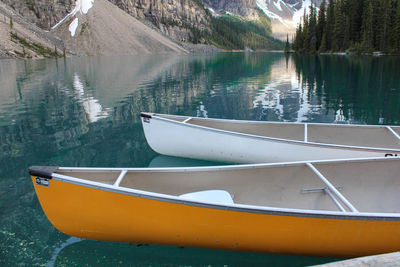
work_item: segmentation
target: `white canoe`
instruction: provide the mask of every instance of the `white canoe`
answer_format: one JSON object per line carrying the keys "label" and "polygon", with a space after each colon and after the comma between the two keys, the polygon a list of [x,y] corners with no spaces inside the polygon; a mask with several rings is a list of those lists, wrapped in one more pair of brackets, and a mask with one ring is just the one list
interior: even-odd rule
{"label": "white canoe", "polygon": [[149,113],[141,113],[143,129],[148,143],[153,150],[161,154],[173,156],[224,162],[245,163],[281,162],[373,157],[390,156],[400,156],[400,126],[381,126],[302,123],[266,122],[199,118]]}
{"label": "white canoe", "polygon": [[400,251],[400,157],[350,160],[262,164],[184,168],[61,168],[31,167],[30,172],[35,190],[45,214],[56,228],[69,235],[90,239],[148,244],[159,244],[279,253],[331,256],[357,256]]}

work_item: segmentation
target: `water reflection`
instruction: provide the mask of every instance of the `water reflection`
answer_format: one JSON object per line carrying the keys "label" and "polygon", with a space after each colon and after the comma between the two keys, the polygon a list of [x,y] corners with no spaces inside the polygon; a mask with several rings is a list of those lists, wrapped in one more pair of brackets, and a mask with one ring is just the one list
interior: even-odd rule
{"label": "water reflection", "polygon": [[85,96],[85,93],[84,86],[81,81],[78,74],[76,72],[74,75],[73,87],[77,92],[77,97],[81,100],[86,114],[87,114],[89,122],[96,122],[98,119],[105,118],[109,116],[109,112],[103,109],[102,105],[100,104],[98,100],[91,96]]}
{"label": "water reflection", "polygon": [[[95,266],[105,265],[114,266],[215,266],[301,266],[312,265],[337,260],[316,257],[312,258],[308,257],[280,255],[271,255],[255,253],[200,249],[196,248],[184,248],[165,246],[146,245],[138,246],[134,244],[129,244],[105,242],[101,242],[85,240],[65,247],[58,253],[54,266],[82,266],[80,265]],[[281,260],[285,257],[285,261]]]}
{"label": "water reflection", "polygon": [[196,115],[197,117],[208,118],[208,113],[203,104],[203,102],[200,102],[200,104],[196,111]]}
{"label": "water reflection", "polygon": [[293,59],[295,66],[296,73],[301,81],[301,86],[309,88],[310,94],[316,97],[326,111],[335,116],[333,120],[340,121],[347,121],[351,123],[382,124],[400,124],[400,57],[380,57],[356,56],[352,57],[340,56],[300,56],[296,55]]}
{"label": "water reflection", "polygon": [[226,165],[226,163],[219,162],[215,162],[199,160],[186,158],[182,158],[169,156],[162,155],[158,155],[152,159],[148,166],[148,167],[152,168],[167,167],[186,167],[207,166],[211,166]]}
{"label": "water reflection", "polygon": [[46,265],[46,267],[53,267],[55,264],[55,262],[58,257],[58,256],[63,249],[75,243],[77,243],[82,241],[84,240],[76,237],[70,237],[57,248],[54,251],[50,260]]}
{"label": "water reflection", "polygon": [[[388,58],[324,56],[286,56],[278,53],[225,53],[206,56],[181,55],[68,58],[64,60],[0,61],[0,265],[44,264],[51,260],[53,251],[58,248],[69,238],[53,228],[43,214],[26,171],[29,165],[89,166],[129,167],[201,165],[219,163],[183,162],[159,157],[146,143],[139,117],[141,111],[208,117],[259,120],[384,124],[400,124],[400,59],[393,57]],[[108,249],[119,246],[108,242]],[[167,248],[153,247],[162,251]]]}

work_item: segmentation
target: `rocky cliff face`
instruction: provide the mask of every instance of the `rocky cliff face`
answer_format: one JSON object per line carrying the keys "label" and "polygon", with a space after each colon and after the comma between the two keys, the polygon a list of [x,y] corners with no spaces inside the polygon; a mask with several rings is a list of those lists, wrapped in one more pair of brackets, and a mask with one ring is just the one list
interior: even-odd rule
{"label": "rocky cliff face", "polygon": [[[158,30],[176,40],[179,41],[189,42],[194,41],[194,31],[202,31],[208,29],[208,17],[202,5],[201,0],[108,0],[139,20],[152,23]],[[48,30],[55,25],[67,15],[75,7],[75,0],[32,0],[26,1],[4,0],[0,0],[12,8],[27,20],[43,29]]]}
{"label": "rocky cliff face", "polygon": [[60,37],[64,42],[66,48],[75,54],[80,55],[118,55],[156,53],[158,54],[176,52],[184,53],[188,52],[179,45],[153,29],[150,28],[139,21],[108,1],[104,0],[86,1],[80,0],[74,9],[63,21],[53,28],[52,33]]}
{"label": "rocky cliff face", "polygon": [[[262,9],[267,16],[271,18],[274,36],[282,39],[286,38],[286,33],[292,34],[303,12],[312,2],[318,6],[322,0],[208,0],[107,0],[143,22],[149,22],[160,31],[175,40],[186,42],[203,42],[195,38],[196,33],[210,29],[210,18],[203,6],[210,8],[218,14],[226,14],[227,12],[253,20],[257,19],[259,15],[257,9]],[[0,0],[12,8],[28,21],[35,24],[43,29],[48,30],[68,14],[75,7],[75,0],[27,0],[23,1],[7,0]]]}
{"label": "rocky cliff face", "polygon": [[194,31],[203,31],[208,29],[208,17],[202,5],[199,0],[109,0],[109,1],[140,20],[146,20],[150,22],[162,32],[177,41],[190,42],[194,40]]}
{"label": "rocky cliff face", "polygon": [[0,2],[0,58],[16,57],[25,58],[32,58],[55,57],[62,55],[64,48],[63,42],[59,39],[28,21],[14,10],[4,3]]}
{"label": "rocky cliff face", "polygon": [[43,29],[48,30],[53,26],[59,21],[66,16],[75,4],[75,0],[24,0],[0,0],[0,1],[4,3],[13,9],[26,20],[31,23],[35,24]]}
{"label": "rocky cliff face", "polygon": [[[247,20],[253,20],[260,24],[265,24],[268,29],[270,24],[260,11],[260,3],[269,3],[273,6],[282,5],[283,1],[305,1],[303,0],[105,0],[118,7],[133,17],[175,40],[179,42],[196,43],[214,43],[212,36],[222,36],[222,41],[225,37],[227,30],[216,33],[216,20],[211,15],[219,16],[220,14],[237,15]],[[88,1],[93,3],[93,0],[14,0],[0,0],[4,4],[12,9],[27,21],[45,30],[49,30],[71,13],[76,7],[78,3]],[[270,17],[272,13],[266,10],[265,14]],[[75,28],[78,34],[83,30]],[[94,0],[95,3],[101,0]],[[83,31],[87,29],[84,26]],[[110,24],[113,20],[109,20]],[[89,46],[96,46],[92,44]]]}
{"label": "rocky cliff face", "polygon": [[214,10],[219,13],[229,12],[235,14],[245,17],[249,18],[253,17],[257,17],[257,13],[256,10],[257,6],[255,0],[203,0],[203,2],[206,6],[210,7]]}

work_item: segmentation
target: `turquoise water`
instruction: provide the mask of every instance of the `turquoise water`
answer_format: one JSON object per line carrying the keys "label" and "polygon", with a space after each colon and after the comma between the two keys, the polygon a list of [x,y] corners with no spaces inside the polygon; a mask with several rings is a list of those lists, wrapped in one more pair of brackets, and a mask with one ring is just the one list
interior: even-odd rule
{"label": "turquoise water", "polygon": [[376,124],[400,124],[400,58],[396,57],[294,56],[286,57],[280,53],[226,53],[206,56],[180,55],[104,57],[89,57],[27,61],[17,60],[0,60],[0,265],[12,266],[25,265],[154,266],[199,266],[308,265],[333,261],[329,258],[262,254],[150,245],[138,246],[123,243],[101,242],[72,238],[57,231],[49,222],[40,207],[27,172],[27,167],[31,165],[134,167],[215,165],[216,163],[160,156],[150,149],[145,140],[139,118],[140,111],[235,119]]}

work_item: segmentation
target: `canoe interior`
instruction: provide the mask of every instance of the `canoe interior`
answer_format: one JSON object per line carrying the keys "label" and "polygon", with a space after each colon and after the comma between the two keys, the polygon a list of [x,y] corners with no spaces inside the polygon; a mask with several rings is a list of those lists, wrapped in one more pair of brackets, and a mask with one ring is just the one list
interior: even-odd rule
{"label": "canoe interior", "polygon": [[[144,169],[129,170],[120,184],[123,187],[176,196],[206,190],[225,190],[231,195],[234,203],[239,204],[266,206],[282,208],[317,210],[338,211],[337,207],[327,193],[322,189],[327,187],[306,164],[294,164],[290,165],[223,168],[194,169],[164,170],[153,171]],[[396,159],[351,162],[317,163],[312,164],[361,212],[386,213],[395,213],[400,212],[400,198],[398,194],[400,187],[400,161]],[[64,169],[55,173],[107,184],[113,184],[119,176],[119,171],[79,171]],[[302,192],[310,189],[317,189],[316,192]]]}
{"label": "canoe interior", "polygon": [[[400,149],[400,140],[384,126],[369,126],[333,124],[329,125],[325,124],[313,124],[295,123],[257,122],[245,121],[237,121],[221,120],[196,118],[192,118],[185,123],[212,128],[217,129],[242,133],[267,137],[271,137],[291,140],[304,141],[307,132],[307,141],[320,143],[344,145],[368,147]],[[157,114],[157,116],[182,122],[189,117],[179,117],[171,115],[161,115]],[[391,126],[394,132],[400,135],[400,126]],[[305,127],[308,127],[306,132]]]}

